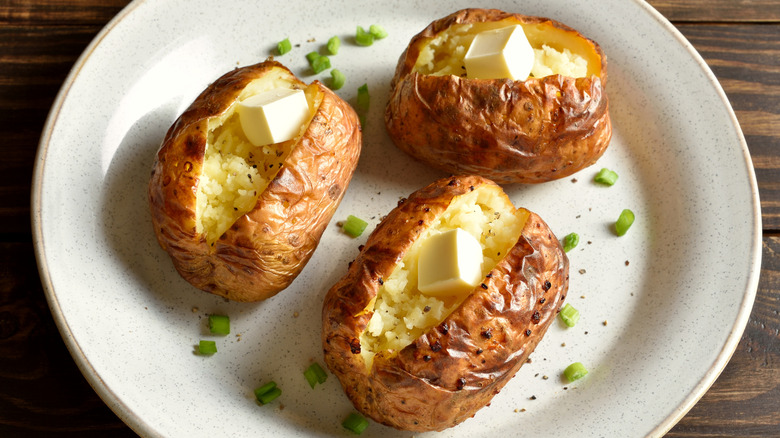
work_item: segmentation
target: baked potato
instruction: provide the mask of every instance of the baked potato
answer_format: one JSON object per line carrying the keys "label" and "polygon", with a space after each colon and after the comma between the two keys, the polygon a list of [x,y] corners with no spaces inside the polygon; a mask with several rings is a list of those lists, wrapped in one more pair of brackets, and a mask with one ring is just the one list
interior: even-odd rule
{"label": "baked potato", "polygon": [[[478,176],[456,176],[437,181],[417,191],[391,211],[372,233],[344,277],[328,291],[324,300],[322,340],[326,365],[340,381],[348,397],[359,411],[378,422],[403,430],[416,431],[442,430],[462,422],[490,401],[527,360],[558,312],[567,292],[569,263],[558,239],[539,216],[525,209],[516,209],[498,184]],[[481,274],[476,285],[460,296],[428,296],[418,291],[418,258],[428,239],[452,229],[463,229],[479,241],[482,248]]]}
{"label": "baked potato", "polygon": [[[540,183],[564,177],[592,164],[604,153],[611,139],[611,125],[605,88],[607,73],[607,59],[599,45],[566,25],[546,18],[520,15],[492,9],[465,9],[435,21],[414,37],[399,59],[391,85],[391,94],[385,113],[385,124],[390,137],[399,148],[424,163],[454,174],[478,174],[499,183]],[[535,54],[534,67],[526,80],[498,79],[474,79],[466,77],[464,58],[473,38],[482,31],[520,24]]]}
{"label": "baked potato", "polygon": [[[267,61],[228,72],[207,87],[169,129],[157,154],[148,188],[152,219],[158,242],[169,254],[177,271],[195,287],[237,301],[256,301],[266,299],[288,286],[305,266],[346,190],[356,167],[361,147],[361,131],[357,115],[350,106],[318,81],[306,85],[278,62]],[[237,104],[262,92],[276,89],[303,90],[306,102],[302,106],[306,118],[291,140],[255,147],[242,131]]]}

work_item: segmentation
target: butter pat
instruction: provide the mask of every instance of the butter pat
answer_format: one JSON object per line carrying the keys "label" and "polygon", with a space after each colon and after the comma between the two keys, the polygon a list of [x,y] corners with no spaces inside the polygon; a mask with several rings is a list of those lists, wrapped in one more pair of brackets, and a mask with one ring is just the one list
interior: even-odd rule
{"label": "butter pat", "polygon": [[480,32],[475,36],[464,58],[464,62],[468,79],[499,79],[508,78],[514,80],[523,80],[527,79],[534,64],[534,51],[520,25],[514,25],[508,27]]}
{"label": "butter pat", "polygon": [[237,109],[242,129],[246,137],[254,146],[258,146],[277,143],[293,139],[300,131],[301,127],[309,117],[309,107],[303,90],[298,90],[283,88],[278,88],[254,95],[238,103]]}
{"label": "butter pat", "polygon": [[418,262],[418,290],[425,295],[438,297],[451,296],[461,296],[470,292],[482,279],[481,267],[483,258],[481,244],[472,235],[462,229],[459,228],[431,236],[422,242]]}

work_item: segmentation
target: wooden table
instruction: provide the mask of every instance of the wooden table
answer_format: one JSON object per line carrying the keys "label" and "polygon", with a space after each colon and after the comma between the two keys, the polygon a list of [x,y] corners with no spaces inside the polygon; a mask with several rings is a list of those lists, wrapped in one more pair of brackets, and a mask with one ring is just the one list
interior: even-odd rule
{"label": "wooden table", "polygon": [[[99,399],[74,364],[51,317],[37,272],[29,220],[31,175],[39,137],[48,111],[71,66],[98,31],[127,4],[127,0],[0,0],[0,146],[4,155],[0,162],[0,317],[0,437],[113,437],[136,436]],[[724,87],[744,131],[755,166],[763,209],[763,264],[757,298],[748,324],[734,357],[708,392],[667,435],[671,437],[780,436],[780,257],[774,256],[780,249],[780,0],[651,0],[651,4],[672,21],[704,57]]]}

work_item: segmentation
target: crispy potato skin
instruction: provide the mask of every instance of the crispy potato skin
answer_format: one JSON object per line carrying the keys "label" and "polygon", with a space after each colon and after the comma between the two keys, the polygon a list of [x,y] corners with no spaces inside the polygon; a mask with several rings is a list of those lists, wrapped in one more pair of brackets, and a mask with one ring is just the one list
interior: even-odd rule
{"label": "crispy potato skin", "polygon": [[[594,163],[605,151],[611,138],[611,125],[608,108],[608,99],[604,89],[607,77],[606,58],[598,44],[580,35],[564,24],[543,17],[532,17],[489,9],[465,9],[435,21],[413,38],[399,60],[391,85],[391,95],[385,113],[386,129],[396,145],[411,156],[431,166],[456,174],[477,174],[501,183],[540,183],[568,176]],[[592,45],[601,58],[601,74],[577,79],[559,75],[516,81],[505,79],[484,80],[463,78],[451,75],[435,76],[412,71],[424,42],[455,24],[506,20],[514,20],[520,23],[540,23],[576,34]]]}
{"label": "crispy potato skin", "polygon": [[204,236],[196,232],[196,194],[206,147],[208,119],[224,112],[249,82],[261,77],[274,68],[283,68],[300,88],[307,86],[278,62],[267,61],[262,63],[233,70],[218,79],[203,92],[170,128],[157,155],[149,185],[148,192],[154,227],[159,244],[169,253],[178,272],[189,282],[200,289],[237,301],[256,301],[266,299],[288,286],[301,271],[312,255],[324,230],[345,193],[357,163],[361,147],[361,133],[357,115],[351,107],[319,82],[315,82],[323,96],[322,102],[302,138],[284,162],[282,168],[259,198],[253,210],[241,217],[217,241],[211,250]]}
{"label": "crispy potato skin", "polygon": [[487,289],[477,286],[470,296],[444,320],[395,355],[382,352],[376,355],[371,369],[367,371],[360,349],[360,337],[373,314],[364,310],[376,296],[382,278],[387,278],[420,233],[447,208],[453,198],[483,184],[495,184],[479,176],[458,176],[437,181],[413,194],[390,213],[370,236],[345,276],[329,290],[324,300],[322,340],[326,365],[339,379],[348,397],[359,411],[379,422],[400,429],[414,431],[442,430],[464,421],[491,400],[526,361],[557,314],[568,290],[568,260],[558,240],[539,216],[532,212],[516,244],[483,281]]}

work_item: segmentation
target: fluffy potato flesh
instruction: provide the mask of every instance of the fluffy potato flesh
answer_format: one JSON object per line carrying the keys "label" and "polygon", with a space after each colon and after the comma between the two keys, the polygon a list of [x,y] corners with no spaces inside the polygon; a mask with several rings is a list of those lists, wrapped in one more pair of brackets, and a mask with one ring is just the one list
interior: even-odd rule
{"label": "fluffy potato flesh", "polygon": [[[509,199],[495,183],[479,176],[462,175],[439,180],[413,193],[389,213],[371,234],[344,277],[331,287],[324,299],[322,340],[325,363],[339,380],[346,394],[359,411],[377,421],[402,430],[419,431],[442,430],[470,418],[493,398],[526,361],[557,314],[568,289],[568,260],[558,240],[539,216],[525,209],[515,209]],[[416,289],[416,260],[427,239],[457,227],[479,239],[483,257],[483,279],[463,298],[434,298],[423,296]]]}
{"label": "fluffy potato flesh", "polygon": [[425,232],[421,234],[379,289],[372,310],[373,314],[367,327],[360,337],[361,349],[367,368],[371,367],[373,356],[380,351],[397,352],[422,335],[425,331],[438,324],[460,305],[465,297],[438,297],[423,295],[417,288],[417,266],[420,250],[431,236],[458,228],[463,229],[478,240],[482,248],[482,276],[487,275],[516,242],[522,230],[529,213],[524,209],[515,210],[513,206],[497,186],[486,185],[454,199],[449,206]]}
{"label": "fluffy potato flesh", "polygon": [[[238,102],[265,91],[280,88],[302,88],[299,84],[290,81],[283,70],[279,69],[249,83],[240,94],[234,103],[218,116],[209,119],[206,148],[201,178],[198,186],[196,210],[197,232],[205,235],[210,247],[237,220],[255,207],[258,197],[281,169],[284,162],[307,128],[308,121],[301,125],[299,133],[293,139],[275,144],[256,146],[252,145],[243,132],[236,108]],[[304,89],[312,117],[319,106],[322,97],[317,92],[317,86],[311,85]]]}
{"label": "fluffy potato flesh", "polygon": [[413,69],[422,74],[437,76],[450,75],[465,77],[465,65],[463,60],[475,36],[481,32],[520,24],[534,50],[535,56],[531,76],[537,78],[556,74],[576,78],[594,75],[599,76],[601,72],[601,62],[597,52],[574,33],[566,30],[539,23],[521,23],[512,19],[498,21],[460,24],[453,25],[434,37],[422,42],[419,55]]}
{"label": "fluffy potato flesh", "polygon": [[[344,195],[356,167],[362,140],[358,118],[351,106],[317,80],[307,85],[280,63],[268,60],[260,63],[233,69],[212,82],[176,120],[169,129],[157,154],[148,187],[149,202],[155,234],[160,245],[170,256],[177,271],[195,287],[236,301],[259,301],[274,295],[289,286],[310,259],[322,234]],[[291,140],[258,147],[253,146],[244,133],[239,107],[241,102],[262,92],[279,88],[302,90],[306,101],[298,132],[293,125]]]}

